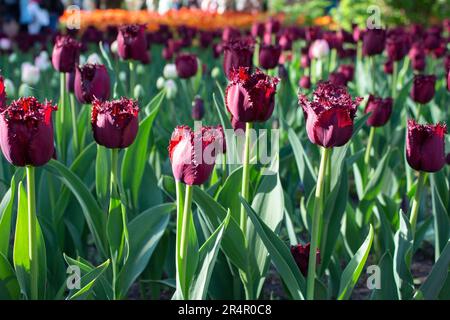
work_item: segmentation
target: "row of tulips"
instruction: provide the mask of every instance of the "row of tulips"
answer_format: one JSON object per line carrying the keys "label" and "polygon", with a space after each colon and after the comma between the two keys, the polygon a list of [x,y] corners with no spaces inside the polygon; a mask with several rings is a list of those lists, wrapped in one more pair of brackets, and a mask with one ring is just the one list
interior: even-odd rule
{"label": "row of tulips", "polygon": [[[173,299],[236,298],[259,299],[272,261],[284,287],[285,296],[294,299],[350,298],[368,258],[382,269],[382,287],[371,292],[374,299],[444,298],[450,283],[446,280],[450,258],[449,231],[449,178],[445,146],[450,74],[448,68],[448,26],[401,28],[334,32],[314,27],[285,27],[274,19],[254,25],[247,34],[229,27],[204,46],[194,47],[196,29],[183,29],[187,38],[163,37],[162,44],[149,41],[144,25],[119,26],[116,41],[87,46],[87,51],[100,52],[102,62],[79,64],[83,44],[70,35],[56,36],[51,61],[60,78],[58,107],[30,96],[9,101],[6,81],[0,80],[0,146],[7,161],[17,169],[2,164],[3,180],[10,181],[1,205],[0,234],[1,296],[8,298],[125,299],[133,283],[138,283],[143,297],[159,298],[162,285],[172,287]],[[433,243],[436,261],[426,281],[415,289],[412,272],[413,255],[425,240]],[[272,127],[279,130],[279,149],[266,164],[255,163],[254,156],[261,143],[251,138],[256,129],[267,128],[272,117]],[[81,286],[73,288],[66,280],[66,265],[82,269]],[[57,90],[51,83],[44,85],[44,99],[51,99]],[[213,125],[189,128],[193,121],[202,119]],[[94,144],[85,130],[90,117]],[[12,233],[13,211],[17,211],[15,232]],[[20,167],[26,167],[26,192],[23,186],[24,173]],[[159,82],[163,82],[161,92],[154,94]],[[240,163],[233,162],[230,155],[237,154]],[[8,240],[14,234],[13,252]],[[45,166],[36,174],[35,167]]]}

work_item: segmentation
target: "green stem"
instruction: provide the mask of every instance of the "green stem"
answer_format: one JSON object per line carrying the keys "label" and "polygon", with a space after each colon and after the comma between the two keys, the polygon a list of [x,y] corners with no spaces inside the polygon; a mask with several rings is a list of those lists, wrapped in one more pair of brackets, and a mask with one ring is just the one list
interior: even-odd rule
{"label": "green stem", "polygon": [[316,253],[319,243],[319,235],[323,210],[324,191],[323,193],[324,185],[324,180],[327,164],[329,160],[332,150],[331,148],[323,148],[321,160],[315,194],[313,217],[311,232],[311,238],[309,260],[308,266],[307,283],[307,300],[314,300],[314,291],[316,268]]}
{"label": "green stem", "polygon": [[35,188],[35,168],[31,166],[26,166],[27,182],[27,189],[28,211],[28,227],[29,247],[30,267],[31,295],[31,299],[36,300],[38,299],[38,262],[37,245],[36,241],[37,237],[37,220],[36,211]]}
{"label": "green stem", "polygon": [[376,128],[372,126],[370,129],[370,131],[367,145],[365,153],[364,162],[366,166],[368,166],[370,161],[370,154],[374,138]]}
{"label": "green stem", "polygon": [[[183,281],[186,285],[187,282],[186,280],[187,263],[187,259],[189,235],[189,227],[191,216],[191,211],[192,197],[193,187],[190,185],[186,185],[185,201],[184,206],[182,221],[182,226],[180,244],[180,257],[182,264],[181,274],[183,275]],[[187,300],[189,299],[188,295],[189,291],[186,287],[186,291],[183,295],[184,299]]]}
{"label": "green stem", "polygon": [[134,97],[134,93],[135,81],[135,68],[134,62],[135,61],[131,60],[129,62],[129,73],[130,89],[129,87],[130,92],[130,94],[129,92],[130,97]]}
{"label": "green stem", "polygon": [[421,195],[423,191],[424,188],[427,175],[426,172],[421,171],[419,174],[417,186],[414,196],[411,209],[410,218],[411,229],[413,237],[415,232],[417,221],[419,211]]}
{"label": "green stem", "polygon": [[66,84],[66,73],[62,72],[60,74],[60,100],[59,111],[57,112],[61,130],[60,133],[61,135],[58,140],[59,142],[59,150],[62,162],[64,163],[66,158],[66,146],[64,126],[65,114],[65,106],[66,98],[65,100]]}
{"label": "green stem", "polygon": [[394,61],[393,64],[392,82],[392,93],[391,91],[392,99],[395,101],[396,96],[397,92],[397,78],[398,66],[398,62],[396,61]]}
{"label": "green stem", "polygon": [[73,135],[73,137],[74,159],[77,155],[79,151],[78,133],[77,126],[77,118],[75,100],[74,94],[70,94],[70,99],[71,115],[72,119]]}
{"label": "green stem", "polygon": [[[118,153],[119,149],[111,149],[111,164],[110,187],[110,200],[109,209],[111,213],[112,208],[116,205],[115,202],[119,197],[117,181],[118,163]],[[112,283],[113,295],[113,299],[116,300],[117,298],[117,294],[116,290],[117,284],[117,265],[118,259],[111,253],[112,268],[113,276]]]}
{"label": "green stem", "polygon": [[[245,141],[243,161],[242,183],[241,190],[241,194],[244,199],[248,201],[249,199],[249,184],[250,168],[249,164],[250,156],[250,145],[251,141],[250,140],[252,128],[252,122],[247,122],[246,124]],[[241,204],[240,221],[240,226],[245,238],[247,227],[247,214],[244,206]]]}
{"label": "green stem", "polygon": [[417,122],[419,122],[422,115],[422,113],[423,105],[419,103],[417,103]]}

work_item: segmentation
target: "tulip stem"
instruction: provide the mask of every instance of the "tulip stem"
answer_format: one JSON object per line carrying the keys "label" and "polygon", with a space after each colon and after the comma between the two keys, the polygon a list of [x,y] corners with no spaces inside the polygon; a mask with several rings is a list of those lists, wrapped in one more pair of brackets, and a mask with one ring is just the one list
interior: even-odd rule
{"label": "tulip stem", "polygon": [[37,245],[36,241],[37,237],[37,218],[36,214],[35,191],[35,168],[31,166],[26,166],[27,182],[27,189],[28,211],[28,232],[30,267],[31,295],[31,299],[36,300],[38,299],[38,262]]}
{"label": "tulip stem", "polygon": [[129,62],[129,73],[130,89],[129,87],[130,92],[129,94],[132,98],[134,97],[134,93],[135,81],[135,67],[134,62],[135,61],[131,60]]}
{"label": "tulip stem", "polygon": [[422,115],[422,113],[423,105],[419,103],[417,103],[417,122],[419,122]]}
{"label": "tulip stem", "polygon": [[[192,197],[193,187],[190,185],[186,185],[185,199],[184,206],[182,221],[181,237],[180,242],[180,258],[182,265],[181,273],[184,284],[187,285],[186,270],[187,272],[187,261],[189,234],[189,228],[191,217],[191,211]],[[185,301],[189,298],[188,296],[189,288],[185,288],[186,292],[183,294]]]}
{"label": "tulip stem", "polygon": [[77,116],[76,111],[75,98],[73,94],[70,94],[70,102],[71,112],[73,131],[73,143],[74,153],[74,157],[75,159],[79,151],[78,135],[77,124]]}
{"label": "tulip stem", "polygon": [[62,162],[64,163],[66,158],[66,149],[65,132],[63,129],[65,125],[64,121],[65,119],[65,106],[66,98],[65,100],[66,78],[66,73],[62,72],[60,74],[60,103],[59,107],[60,111],[58,112],[57,112],[59,124],[61,129],[60,134],[61,134],[58,138],[59,146],[59,150]]}
{"label": "tulip stem", "polygon": [[372,147],[373,142],[375,134],[375,127],[371,126],[367,145],[365,153],[364,162],[366,166],[368,166],[370,161],[370,154]]}
{"label": "tulip stem", "polygon": [[[116,200],[119,199],[118,190],[117,180],[118,164],[118,149],[111,149],[111,164],[110,187],[110,199],[109,210],[110,214],[115,209],[116,205]],[[117,262],[118,258],[117,255],[112,252],[111,253],[112,269],[113,277],[112,281],[113,299],[116,300],[117,298],[116,286],[117,274]]]}
{"label": "tulip stem", "polygon": [[414,235],[416,227],[419,210],[420,204],[421,195],[423,191],[424,188],[427,175],[426,172],[421,171],[419,174],[416,190],[413,199],[410,216],[410,221],[411,229],[413,237],[414,239]]}
{"label": "tulip stem", "polygon": [[312,224],[311,229],[311,237],[309,258],[307,280],[307,300],[314,300],[314,291],[316,268],[316,253],[319,243],[319,235],[321,224],[323,210],[324,194],[324,180],[327,166],[332,150],[331,148],[323,148],[319,170],[319,173],[315,192],[315,196],[313,216]]}
{"label": "tulip stem", "polygon": [[[246,122],[245,142],[243,160],[242,183],[241,189],[241,193],[243,198],[248,201],[249,195],[249,184],[250,168],[249,164],[250,156],[250,140],[252,128],[252,122]],[[240,226],[243,233],[244,237],[246,236],[247,224],[247,215],[245,207],[241,204],[240,221]]]}
{"label": "tulip stem", "polygon": [[392,90],[391,95],[392,93],[392,98],[395,102],[397,91],[397,77],[398,67],[398,63],[399,62],[395,61],[393,63],[392,81]]}

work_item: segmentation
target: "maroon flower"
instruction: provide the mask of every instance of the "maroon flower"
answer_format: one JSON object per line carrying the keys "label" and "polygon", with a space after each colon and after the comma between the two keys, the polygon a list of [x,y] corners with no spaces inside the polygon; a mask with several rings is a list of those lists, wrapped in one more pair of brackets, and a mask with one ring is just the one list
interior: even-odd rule
{"label": "maroon flower", "polygon": [[276,67],[278,63],[281,53],[281,47],[277,45],[269,45],[261,44],[261,45],[259,53],[259,63],[262,68],[267,69],[272,69]]}
{"label": "maroon flower", "polygon": [[426,58],[424,57],[415,57],[417,58],[410,60],[412,61],[412,65],[413,69],[417,71],[421,71],[425,70],[426,64]]}
{"label": "maroon flower", "polygon": [[399,61],[403,59],[408,53],[409,49],[409,40],[407,34],[400,31],[395,31],[390,34],[386,40],[386,49],[389,60],[395,61]]}
{"label": "maroon flower", "polygon": [[353,101],[345,86],[337,86],[329,82],[320,82],[314,93],[312,102],[304,95],[299,95],[299,104],[303,109],[306,121],[307,134],[311,142],[327,148],[341,146],[349,141],[353,132],[353,124],[357,106],[363,98],[357,98]]}
{"label": "maroon flower", "polygon": [[363,33],[362,40],[363,40],[362,51],[364,56],[371,56],[383,53],[386,37],[386,31],[383,29],[368,29]]}
{"label": "maroon flower", "polygon": [[[307,276],[308,270],[308,266],[310,250],[310,242],[305,245],[300,244],[293,246],[291,246],[290,249],[292,255],[299,269],[305,278]],[[316,254],[316,264],[320,264],[321,259],[320,258],[320,251],[321,250],[317,249]]]}
{"label": "maroon flower", "polygon": [[347,79],[345,75],[341,72],[337,71],[338,72],[331,72],[329,75],[329,81],[333,84],[339,86],[346,86],[347,84]]}
{"label": "maroon flower", "polygon": [[269,119],[273,112],[274,108],[276,88],[279,79],[267,75],[257,69],[254,73],[250,74],[249,68],[240,67],[239,69],[232,72],[231,82],[226,89],[226,106],[228,110],[235,119],[242,122],[263,122]]}
{"label": "maroon flower", "polygon": [[86,64],[76,68],[74,87],[75,95],[78,101],[83,104],[91,103],[95,98],[99,100],[105,100],[109,99],[110,93],[110,79],[106,68],[104,65],[94,64]]}
{"label": "maroon flower", "polygon": [[281,23],[279,20],[272,18],[270,18],[265,24],[265,32],[271,34],[275,34],[279,32],[281,27]]}
{"label": "maroon flower", "polygon": [[188,185],[201,185],[208,179],[214,167],[216,157],[224,148],[224,133],[221,126],[215,127],[202,127],[201,130],[194,132],[187,126],[177,126],[172,134],[168,149],[173,173],[175,180]]}
{"label": "maroon flower", "polygon": [[431,101],[435,94],[435,90],[436,76],[432,75],[415,75],[414,78],[413,83],[410,94],[411,98],[416,102],[421,104],[425,104]]}
{"label": "maroon flower", "polygon": [[372,95],[370,95],[364,111],[366,113],[372,112],[367,121],[368,126],[378,127],[382,126],[386,124],[390,117],[392,112],[393,102],[392,98],[388,98],[384,99],[380,97],[376,97]]}
{"label": "maroon flower", "polygon": [[354,75],[354,66],[351,64],[344,64],[339,66],[338,71],[344,75],[346,79],[347,82],[349,82],[353,81]]}
{"label": "maroon flower", "polygon": [[66,73],[74,71],[75,67],[78,62],[81,46],[81,44],[70,36],[57,36],[52,55],[52,62],[53,66],[57,71]]}
{"label": "maroon flower", "polygon": [[253,65],[254,42],[253,38],[245,37],[234,39],[224,44],[223,47],[224,52],[223,65],[224,72],[228,80],[232,80],[232,70],[241,67],[247,67],[251,69]]}
{"label": "maroon flower", "polygon": [[264,34],[265,28],[264,24],[260,22],[254,22],[251,29],[251,33],[252,37],[256,38],[258,37],[262,38]]}
{"label": "maroon flower", "polygon": [[212,32],[208,31],[201,31],[199,36],[199,40],[200,44],[203,48],[208,48],[211,44],[212,43],[214,38],[214,34]]}
{"label": "maroon flower", "polygon": [[144,64],[148,64],[150,61],[150,57],[149,53],[147,49],[147,40],[145,32],[145,25],[126,25],[119,27],[117,39],[118,47],[118,53],[119,57],[125,60],[136,60],[141,62]]}
{"label": "maroon flower", "polygon": [[278,42],[282,50],[285,51],[292,50],[293,41],[291,35],[288,33],[286,32],[282,34],[279,39]]}
{"label": "maroon flower", "polygon": [[4,109],[6,102],[7,97],[5,89],[4,80],[2,76],[0,76],[0,111]]}
{"label": "maroon flower", "polygon": [[450,154],[449,152],[446,156],[446,161],[447,165],[450,165]]}
{"label": "maroon flower", "polygon": [[421,125],[412,120],[408,120],[406,154],[408,163],[412,168],[419,171],[436,172],[440,170],[445,164],[445,144],[444,135],[448,132],[445,124],[439,124],[434,125],[430,124]]}
{"label": "maroon flower", "polygon": [[311,87],[311,81],[309,76],[302,76],[299,81],[299,86],[304,89],[310,89]]}
{"label": "maroon flower", "polygon": [[197,73],[198,67],[197,57],[193,54],[183,53],[179,53],[175,61],[176,69],[179,77],[183,79],[185,79],[189,78],[193,76]]}
{"label": "maroon flower", "polygon": [[311,63],[311,61],[308,54],[302,54],[301,57],[301,64],[302,68],[306,68],[305,69],[309,67]]}
{"label": "maroon flower", "polygon": [[222,35],[222,41],[225,42],[229,42],[240,37],[241,35],[240,30],[232,27],[227,27],[223,30]]}
{"label": "maroon flower", "polygon": [[28,165],[37,166],[41,166],[47,163],[51,159],[54,152],[54,137],[52,119],[52,111],[57,110],[57,106],[52,106],[51,102],[40,103],[35,97],[27,97],[13,101],[10,105],[1,111],[0,116],[0,146],[5,157],[10,163],[16,166],[24,166]]}
{"label": "maroon flower", "polygon": [[108,101],[102,101],[95,99],[92,103],[92,107],[91,122],[94,138],[98,144],[102,145],[108,148],[125,148],[131,145],[134,141],[138,131],[138,115],[139,109],[136,101],[131,99],[121,98],[120,100]]}
{"label": "maroon flower", "polygon": [[202,119],[204,115],[205,111],[203,99],[197,96],[192,103],[192,117],[193,119],[198,121]]}
{"label": "maroon flower", "polygon": [[383,68],[385,73],[388,74],[393,74],[393,61],[392,61],[388,59],[384,64]]}
{"label": "maroon flower", "polygon": [[247,123],[236,120],[232,115],[230,121],[232,126],[235,131],[241,129],[239,130],[243,130],[245,133],[246,128],[246,124]]}

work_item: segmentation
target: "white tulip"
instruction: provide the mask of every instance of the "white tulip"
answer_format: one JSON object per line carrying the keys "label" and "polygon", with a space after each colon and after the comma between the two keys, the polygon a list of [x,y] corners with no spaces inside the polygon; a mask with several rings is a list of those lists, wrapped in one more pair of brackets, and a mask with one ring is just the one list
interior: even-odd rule
{"label": "white tulip", "polygon": [[319,39],[314,41],[311,45],[309,49],[309,54],[311,58],[320,59],[328,55],[330,51],[330,49],[329,45],[327,41],[323,39]]}
{"label": "white tulip", "polygon": [[163,76],[167,79],[176,79],[178,75],[177,72],[175,64],[166,64],[163,70]]}
{"label": "white tulip", "polygon": [[158,90],[162,90],[160,89],[164,88],[165,84],[165,79],[163,77],[159,77],[156,82],[156,86]]}
{"label": "white tulip", "polygon": [[12,97],[16,96],[15,95],[15,87],[13,82],[9,79],[5,79],[4,81],[5,91],[7,95],[7,96]]}
{"label": "white tulip", "polygon": [[111,43],[110,47],[110,51],[116,55],[118,54],[118,43],[116,39],[115,41]]}
{"label": "white tulip", "polygon": [[10,39],[6,38],[2,38],[1,40],[0,38],[0,50],[10,50],[12,47],[12,43]]}
{"label": "white tulip", "polygon": [[50,62],[48,53],[45,51],[41,51],[41,52],[35,59],[35,66],[39,68],[42,71],[48,70],[51,66],[51,62]]}
{"label": "white tulip", "polygon": [[165,82],[165,91],[166,89],[168,99],[172,99],[176,96],[177,92],[177,86],[175,82],[171,79],[170,79]]}
{"label": "white tulip", "polygon": [[26,62],[22,64],[21,69],[21,78],[23,83],[30,85],[35,85],[39,82],[40,78],[40,69],[34,65],[30,63]]}

